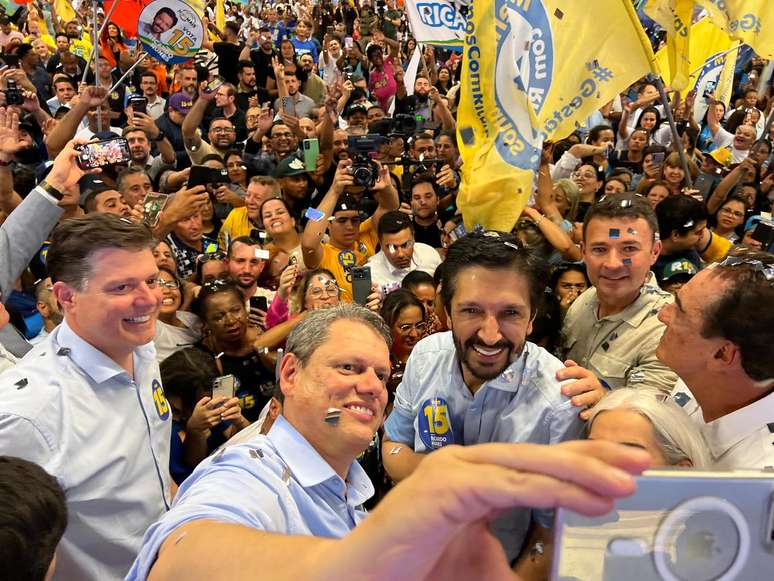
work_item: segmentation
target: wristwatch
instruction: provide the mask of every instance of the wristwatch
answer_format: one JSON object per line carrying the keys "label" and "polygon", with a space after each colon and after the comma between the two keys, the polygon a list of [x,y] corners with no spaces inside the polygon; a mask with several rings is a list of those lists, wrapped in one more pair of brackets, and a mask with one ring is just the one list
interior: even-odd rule
{"label": "wristwatch", "polygon": [[43,181],[37,185],[49,195],[59,201],[63,200],[64,194],[54,187],[45,181]]}
{"label": "wristwatch", "polygon": [[154,142],[159,142],[163,140],[166,136],[165,132],[163,130],[159,130],[159,132],[156,138],[153,139]]}

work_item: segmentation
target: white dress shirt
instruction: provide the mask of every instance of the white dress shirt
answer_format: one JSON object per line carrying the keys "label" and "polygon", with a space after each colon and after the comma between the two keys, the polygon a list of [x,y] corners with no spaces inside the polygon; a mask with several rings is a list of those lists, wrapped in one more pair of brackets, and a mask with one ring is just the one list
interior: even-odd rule
{"label": "white dress shirt", "polygon": [[383,250],[371,257],[365,264],[371,268],[371,278],[372,282],[378,283],[382,288],[400,284],[403,278],[410,272],[416,270],[422,270],[432,276],[442,260],[437,251],[429,245],[416,242],[414,246],[411,264],[408,268],[400,269],[393,266],[389,261]]}

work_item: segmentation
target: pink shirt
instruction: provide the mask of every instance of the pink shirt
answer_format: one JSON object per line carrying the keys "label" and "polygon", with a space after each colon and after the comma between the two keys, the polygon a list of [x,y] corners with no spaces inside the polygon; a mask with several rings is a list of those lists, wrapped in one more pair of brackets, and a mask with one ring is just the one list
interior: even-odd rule
{"label": "pink shirt", "polygon": [[386,111],[389,106],[391,98],[396,94],[397,85],[393,73],[393,60],[391,56],[384,59],[383,70],[380,71],[374,68],[369,71],[369,90],[379,101],[380,106]]}

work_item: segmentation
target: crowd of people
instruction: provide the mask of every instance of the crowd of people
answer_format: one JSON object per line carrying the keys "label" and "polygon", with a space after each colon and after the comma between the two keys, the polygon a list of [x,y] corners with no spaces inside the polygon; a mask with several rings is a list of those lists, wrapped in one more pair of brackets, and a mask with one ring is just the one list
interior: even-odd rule
{"label": "crowd of people", "polygon": [[[75,19],[64,21],[50,1],[31,1],[13,15],[0,15],[0,313],[0,556],[9,579],[236,579],[259,572],[268,578],[501,578],[513,571],[525,579],[543,579],[551,563],[554,509],[601,515],[634,489],[634,477],[649,467],[760,469],[774,466],[774,242],[773,199],[774,92],[769,81],[757,87],[767,62],[753,55],[737,69],[731,102],[671,91],[665,103],[651,78],[642,78],[557,141],[545,143],[529,202],[510,233],[465,224],[456,204],[462,165],[456,134],[462,60],[459,52],[424,45],[416,76],[406,71],[415,46],[402,2],[363,0],[225,3],[225,27],[215,26],[215,0],[207,0],[203,19],[208,35],[194,60],[171,66],[142,54],[142,45],[98,11],[100,35],[94,51],[91,2],[75,2]],[[676,134],[666,121],[667,106],[676,120]]]}

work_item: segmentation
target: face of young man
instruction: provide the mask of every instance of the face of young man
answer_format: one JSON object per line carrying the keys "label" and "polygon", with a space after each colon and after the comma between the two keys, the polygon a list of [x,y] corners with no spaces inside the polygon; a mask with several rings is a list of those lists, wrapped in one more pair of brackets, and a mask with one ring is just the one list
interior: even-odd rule
{"label": "face of young man", "polygon": [[261,247],[241,243],[237,243],[233,245],[228,261],[228,268],[230,276],[236,280],[239,287],[243,289],[248,289],[255,285],[259,276],[265,265],[265,261],[257,257],[256,252]]}
{"label": "face of young man", "polygon": [[495,270],[474,266],[462,270],[457,277],[455,289],[448,316],[458,358],[462,366],[465,383],[472,388],[478,388],[483,382],[499,376],[522,352],[528,335],[532,329],[532,316],[530,310],[529,285],[525,276],[509,270]]}
{"label": "face of young man", "polygon": [[152,341],[162,296],[161,288],[157,283],[158,269],[150,249],[135,251],[119,249],[102,249],[92,254],[90,259],[91,273],[84,289],[78,290],[60,281],[54,284],[54,294],[63,308],[67,322],[79,336],[104,353],[117,361],[128,354],[135,348]]}

